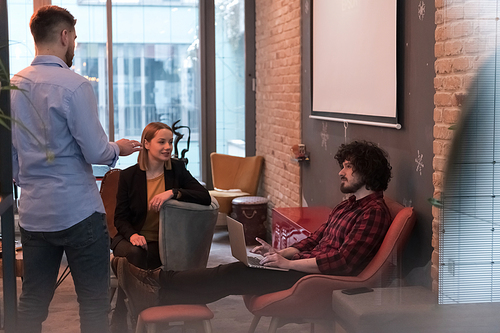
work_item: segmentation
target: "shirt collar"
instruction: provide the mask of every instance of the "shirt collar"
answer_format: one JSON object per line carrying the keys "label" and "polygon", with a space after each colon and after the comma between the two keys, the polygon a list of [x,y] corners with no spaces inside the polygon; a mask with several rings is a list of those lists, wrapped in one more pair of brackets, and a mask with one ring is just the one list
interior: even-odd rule
{"label": "shirt collar", "polygon": [[357,201],[355,195],[350,196],[348,199],[349,205],[355,204],[362,205],[371,201],[374,200],[383,198],[383,192],[381,191],[377,191],[358,200]]}
{"label": "shirt collar", "polygon": [[39,55],[34,58],[34,59],[31,64],[32,66],[39,65],[45,65],[58,66],[66,69],[70,69],[67,65],[63,60],[56,56],[52,55]]}
{"label": "shirt collar", "polygon": [[172,164],[171,159],[170,159],[166,161],[165,164],[165,169],[168,170],[172,170]]}

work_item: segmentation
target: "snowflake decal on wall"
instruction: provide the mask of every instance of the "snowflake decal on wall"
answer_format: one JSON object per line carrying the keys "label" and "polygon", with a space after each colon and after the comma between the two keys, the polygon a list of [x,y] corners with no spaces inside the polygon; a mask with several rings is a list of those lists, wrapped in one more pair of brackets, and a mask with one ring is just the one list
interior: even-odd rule
{"label": "snowflake decal on wall", "polygon": [[328,123],[324,122],[322,124],[322,131],[320,135],[322,141],[321,146],[324,147],[325,150],[327,150],[327,142],[329,138],[329,134],[327,132],[327,124]]}
{"label": "snowflake decal on wall", "polygon": [[425,5],[424,1],[420,1],[420,2],[418,6],[418,14],[419,20],[423,21],[425,14]]}
{"label": "snowflake decal on wall", "polygon": [[422,175],[422,169],[424,168],[423,159],[423,154],[420,154],[419,150],[417,150],[417,158],[415,160],[416,164],[417,162],[416,171],[419,172],[420,176]]}

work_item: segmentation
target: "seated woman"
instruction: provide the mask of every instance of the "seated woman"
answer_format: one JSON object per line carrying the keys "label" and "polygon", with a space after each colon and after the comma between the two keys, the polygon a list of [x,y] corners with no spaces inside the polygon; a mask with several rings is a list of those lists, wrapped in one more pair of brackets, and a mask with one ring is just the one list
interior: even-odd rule
{"label": "seated woman", "polygon": [[[210,205],[211,201],[209,193],[190,173],[185,167],[183,162],[171,158],[173,137],[172,129],[166,124],[159,122],[154,122],[147,125],[143,131],[141,141],[143,149],[139,152],[138,163],[120,172],[120,176],[114,220],[118,233],[111,241],[111,248],[115,257],[126,257],[131,264],[146,269],[153,269],[161,266],[158,243],[159,231],[159,211],[165,201],[172,199],[206,205]],[[126,310],[123,300],[123,292],[119,290],[116,309],[113,315],[112,325],[126,325]]]}

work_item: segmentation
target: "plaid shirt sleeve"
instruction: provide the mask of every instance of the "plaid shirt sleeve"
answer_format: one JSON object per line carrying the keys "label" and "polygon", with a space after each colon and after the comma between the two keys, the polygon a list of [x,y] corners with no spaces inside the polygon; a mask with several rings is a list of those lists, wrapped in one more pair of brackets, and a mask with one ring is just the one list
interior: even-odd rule
{"label": "plaid shirt sleeve", "polygon": [[293,244],[292,246],[302,252],[307,251],[309,251],[313,249],[318,245],[320,240],[323,238],[323,234],[327,225],[327,221],[326,223],[322,224],[317,230],[310,235],[304,239],[298,242]]}
{"label": "plaid shirt sleeve", "polygon": [[347,275],[357,275],[362,271],[371,260],[380,246],[387,230],[390,224],[390,217],[387,211],[378,207],[377,209],[369,209],[359,216],[350,232],[346,236],[341,246],[337,249],[331,249],[322,253],[315,255],[319,270],[324,274]]}
{"label": "plaid shirt sleeve", "polygon": [[331,211],[328,218],[326,222],[321,225],[317,230],[310,235],[304,239],[290,246],[297,249],[301,252],[314,250],[312,249],[319,245],[320,241],[324,236],[325,231],[327,228],[328,224],[330,224],[334,218],[336,212],[343,209],[346,203],[342,203]]}

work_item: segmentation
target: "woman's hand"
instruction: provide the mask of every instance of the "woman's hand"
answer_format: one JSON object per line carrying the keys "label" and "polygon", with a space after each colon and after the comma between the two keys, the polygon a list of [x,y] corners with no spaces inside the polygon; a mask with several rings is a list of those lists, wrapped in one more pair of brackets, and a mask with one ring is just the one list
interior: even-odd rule
{"label": "woman's hand", "polygon": [[148,206],[149,210],[152,210],[158,212],[161,208],[164,202],[172,198],[173,196],[173,192],[172,190],[168,190],[164,192],[157,195],[152,198]]}
{"label": "woman's hand", "polygon": [[142,248],[147,250],[147,242],[144,236],[139,235],[139,234],[136,233],[132,235],[129,240],[132,245],[142,247]]}

